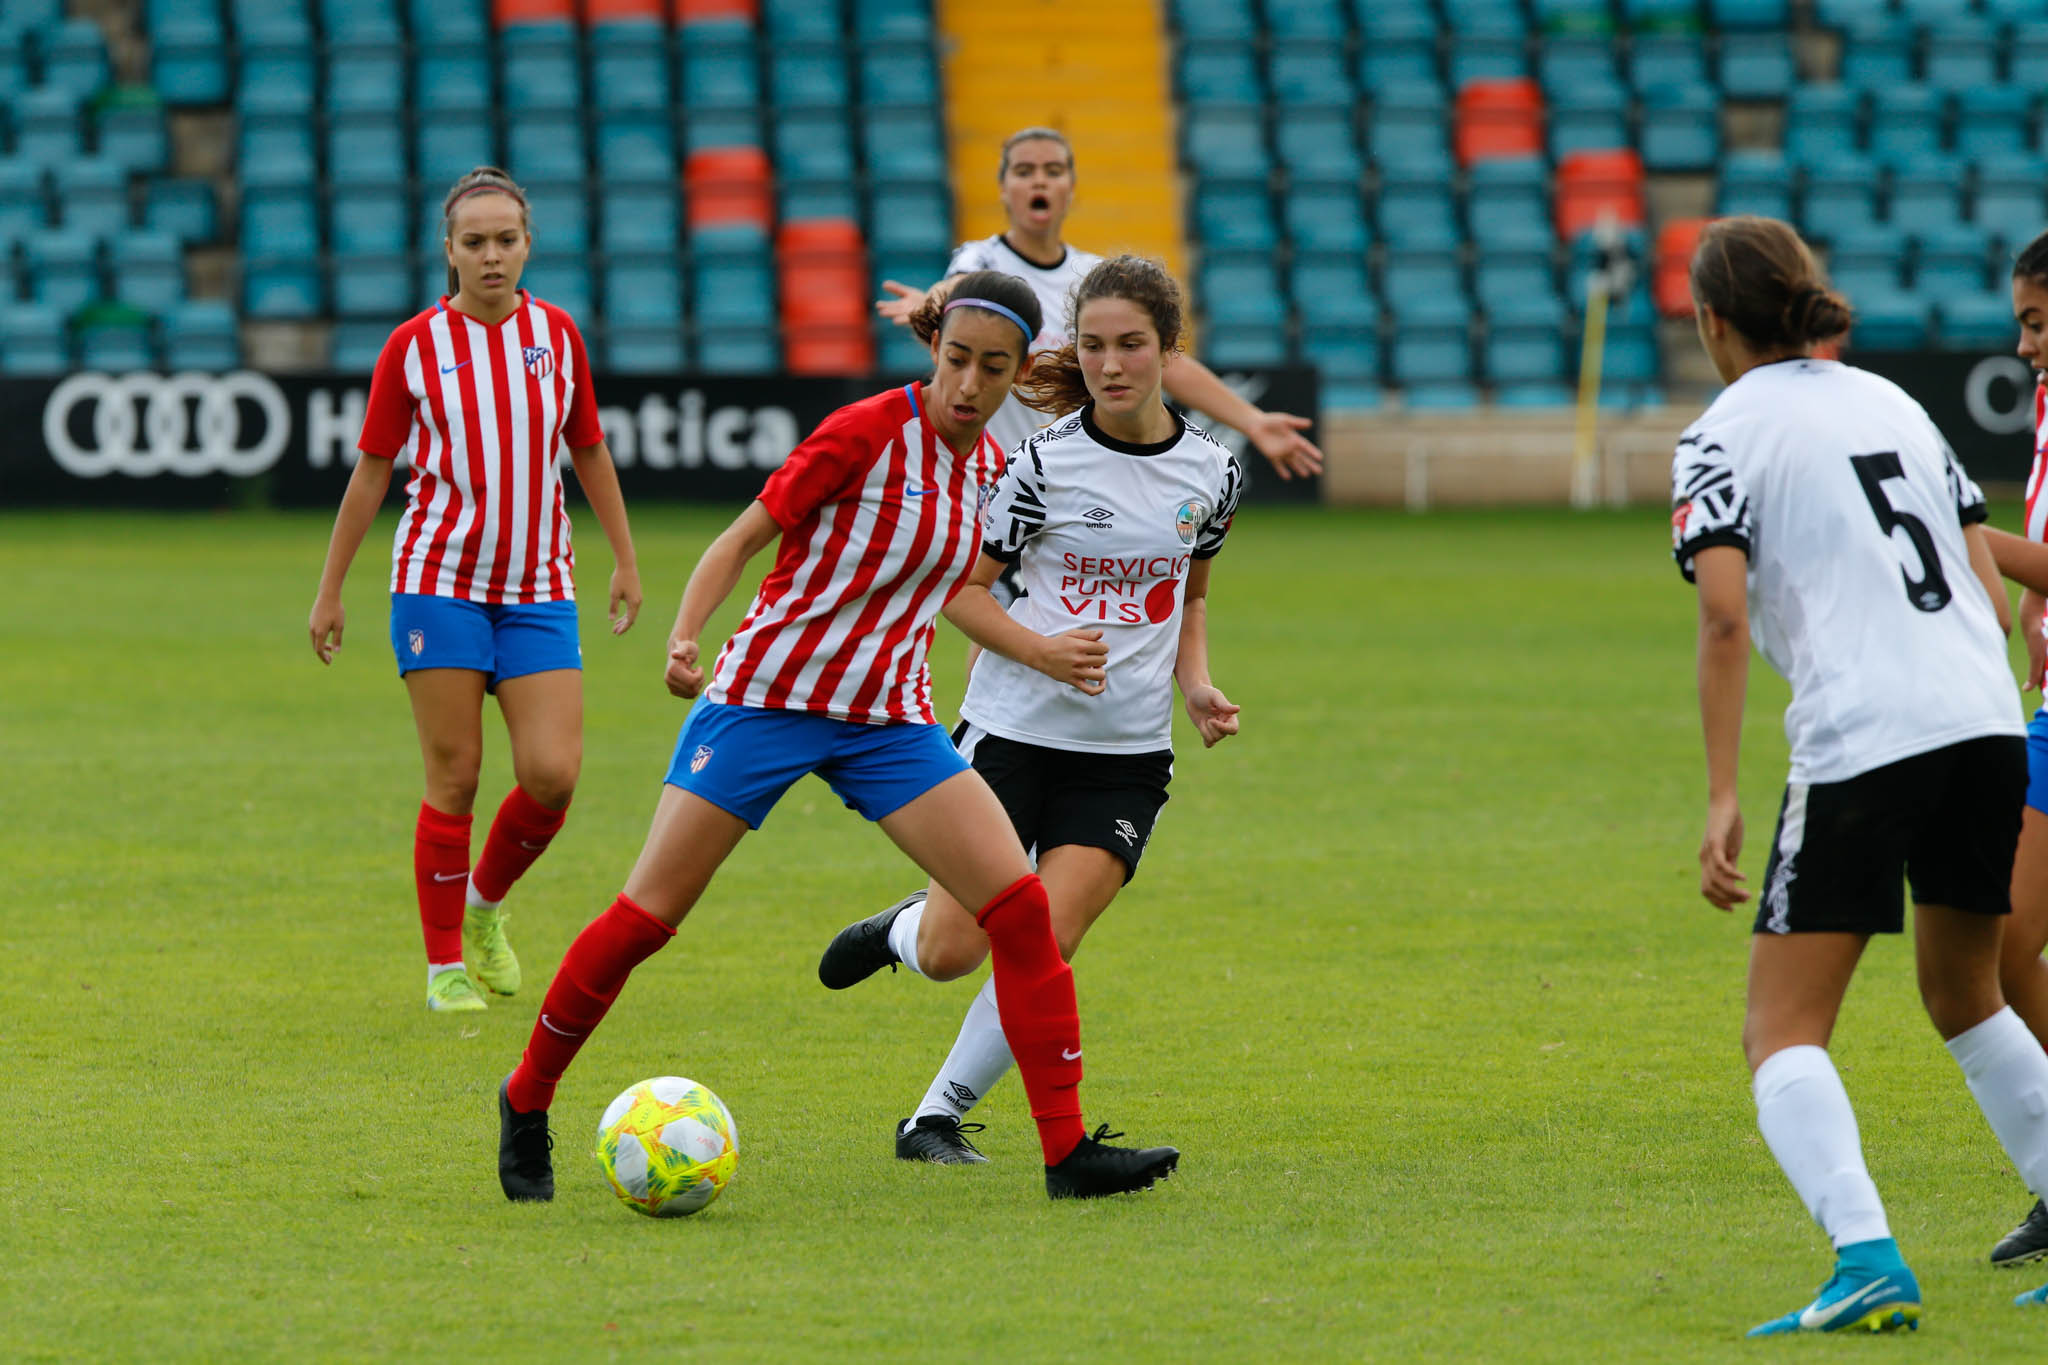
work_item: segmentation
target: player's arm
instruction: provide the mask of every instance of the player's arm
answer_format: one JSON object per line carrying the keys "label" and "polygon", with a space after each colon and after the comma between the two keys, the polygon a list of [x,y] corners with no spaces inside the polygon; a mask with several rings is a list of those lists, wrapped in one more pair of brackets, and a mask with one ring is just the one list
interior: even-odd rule
{"label": "player's arm", "polygon": [[1301,433],[1312,424],[1310,419],[1282,412],[1265,412],[1235,393],[1206,365],[1184,352],[1170,356],[1164,375],[1164,387],[1173,399],[1243,433],[1270,462],[1283,480],[1320,473],[1325,463],[1322,451]]}
{"label": "player's arm", "polygon": [[927,289],[920,289],[886,278],[881,284],[882,289],[893,297],[875,301],[876,313],[898,324],[907,326],[911,317],[934,291],[941,294],[947,293],[962,275],[953,274]]}
{"label": "player's arm", "polygon": [[1963,526],[1963,532],[1973,570],[1991,602],[2002,633],[2010,636],[2012,625],[2011,608],[2000,570],[1988,541],[1989,531],[1980,523]]}
{"label": "player's arm", "polygon": [[346,574],[388,491],[394,460],[364,453],[358,459],[337,513],[308,624],[313,649],[323,663],[329,663],[342,643],[345,615],[341,595]]}
{"label": "player's arm", "polygon": [[947,619],[976,645],[1031,668],[1090,695],[1100,694],[1106,685],[1107,646],[1099,629],[1079,629],[1052,636],[1041,635],[1018,622],[993,598],[990,588],[1006,567],[1007,561],[983,552],[970,579],[943,609]]}
{"label": "player's arm", "polygon": [[2026,648],[2029,664],[2025,686],[2027,690],[2041,690],[2044,680],[2044,671],[2048,671],[2048,637],[2043,637],[2043,620],[2048,614],[2048,597],[2030,588],[2023,588],[2016,611],[2017,624]]}
{"label": "player's arm", "polygon": [[609,613],[613,635],[623,634],[635,621],[643,599],[635,551],[621,490],[607,444],[601,440],[591,445],[571,448],[570,455],[577,479],[610,545],[615,564],[609,587]]}
{"label": "player's arm", "polygon": [[779,536],[782,530],[765,506],[757,499],[707,547],[686,584],[669,641],[669,660],[665,675],[666,686],[676,697],[693,698],[701,691],[705,678],[700,662],[699,637],[707,621],[731,593],[748,561]]}
{"label": "player's arm", "polygon": [[1741,546],[1721,544],[1702,547],[1692,558],[1699,603],[1697,658],[1697,680],[1708,774],[1709,799],[1708,820],[1700,850],[1701,894],[1719,909],[1728,910],[1748,898],[1737,863],[1741,851],[1742,826],[1736,777],[1750,649],[1747,616],[1747,553]]}
{"label": "player's arm", "polygon": [[1242,707],[1232,703],[1210,680],[1206,622],[1207,596],[1212,560],[1204,558],[1191,562],[1185,589],[1174,676],[1182,694],[1189,719],[1195,725],[1206,748],[1239,731],[1238,715]]}
{"label": "player's arm", "polygon": [[2036,598],[2048,594],[2048,543],[2035,542],[1985,525],[1966,529],[1966,535],[1971,529],[1979,530],[1990,551],[1999,574],[2018,583]]}

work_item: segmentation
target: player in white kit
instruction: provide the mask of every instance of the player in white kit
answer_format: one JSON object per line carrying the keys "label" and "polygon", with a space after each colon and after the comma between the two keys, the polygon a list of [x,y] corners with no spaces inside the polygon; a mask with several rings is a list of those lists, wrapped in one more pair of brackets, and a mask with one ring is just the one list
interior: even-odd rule
{"label": "player in white kit", "polygon": [[1844,332],[1850,315],[1793,229],[1775,220],[1739,216],[1709,225],[1692,260],[1691,281],[1702,342],[1728,387],[1681,439],[1674,463],[1673,555],[1699,595],[1698,675],[1710,801],[1700,853],[1702,895],[1723,911],[1744,900],[1737,762],[1751,637],[1793,690],[1785,721],[1792,762],[1753,932],[1743,1035],[1762,1135],[1804,1203],[1838,1250],[1834,1273],[1811,1304],[1752,1329],[1751,1335],[1918,1326],[1922,1295],[1896,1244],[1865,1164],[1853,1109],[1826,1049],[1848,983],[1870,935],[1902,930],[1901,874],[1910,886],[1922,1000],[1998,1139],[2034,1193],[2048,1193],[2048,1057],[1999,991],[1999,950],[2027,770],[2015,688],[2005,660],[2006,597],[1981,526],[1985,502],[1923,410],[1888,380],[1811,354],[1815,342]]}
{"label": "player in white kit", "polygon": [[[1241,474],[1229,452],[1163,404],[1160,379],[1182,330],[1179,287],[1158,263],[1126,255],[1098,264],[1076,287],[1069,321],[1076,343],[1038,358],[1022,385],[1033,402],[1066,416],[1027,438],[1011,460],[984,513],[982,557],[973,581],[947,609],[948,618],[988,651],[972,672],[955,741],[1000,798],[1049,891],[1055,934],[1067,958],[1137,869],[1173,775],[1172,710],[1176,682],[1205,748],[1238,731],[1238,710],[1209,678],[1206,618],[1211,559],[1221,549],[1237,504]],[[952,980],[978,968],[986,950],[973,942],[973,917],[935,885],[838,934],[819,963],[822,983],[840,990],[898,962],[931,979]],[[992,991],[986,984],[969,1008],[957,1041],[917,1110],[895,1128],[898,1157],[955,1165],[981,1162],[959,1122],[1011,1066]],[[1027,591],[1004,611],[986,590],[1014,564]]]}
{"label": "player in white kit", "polygon": [[[947,266],[947,278],[925,290],[889,279],[882,285],[893,297],[877,302],[877,313],[905,324],[932,292],[943,293],[961,274],[986,268],[1024,278],[1040,299],[1045,321],[1033,353],[1057,349],[1068,341],[1069,297],[1075,284],[1103,259],[1064,242],[1061,231],[1073,197],[1075,168],[1072,148],[1064,134],[1047,127],[1021,129],[1004,141],[998,176],[1009,226],[1002,235],[960,243]],[[1240,432],[1270,461],[1282,480],[1321,472],[1323,453],[1302,434],[1310,420],[1288,413],[1263,411],[1234,392],[1209,368],[1190,354],[1176,353],[1166,367],[1164,388],[1174,400]],[[1009,452],[1047,420],[1013,396],[990,423],[988,432]]]}

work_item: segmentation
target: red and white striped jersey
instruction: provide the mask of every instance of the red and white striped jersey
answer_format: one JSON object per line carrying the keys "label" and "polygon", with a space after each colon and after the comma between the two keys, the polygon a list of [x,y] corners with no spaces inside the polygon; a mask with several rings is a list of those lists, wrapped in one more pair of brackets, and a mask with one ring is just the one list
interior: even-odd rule
{"label": "red and white striped jersey", "polygon": [[983,501],[1003,469],[1003,452],[985,432],[965,455],[953,452],[926,419],[920,385],[909,385],[846,406],[825,419],[768,480],[759,500],[783,531],[776,559],[741,623],[717,657],[706,698],[711,702],[811,712],[859,723],[934,722],[927,657],[938,612],[970,576],[980,551],[979,518]]}
{"label": "red and white striped jersey", "polygon": [[2036,541],[2048,541],[2048,501],[2042,498],[2044,475],[2048,475],[2048,381],[2037,385],[2034,406],[2034,457],[2025,492],[2025,538]]}
{"label": "red and white striped jersey", "polygon": [[573,556],[559,468],[565,449],[590,446],[603,439],[582,337],[566,312],[521,290],[522,305],[493,328],[449,307],[447,299],[396,328],[377,359],[359,448],[369,457],[407,458],[414,469],[396,536],[391,591],[497,604],[573,600]]}

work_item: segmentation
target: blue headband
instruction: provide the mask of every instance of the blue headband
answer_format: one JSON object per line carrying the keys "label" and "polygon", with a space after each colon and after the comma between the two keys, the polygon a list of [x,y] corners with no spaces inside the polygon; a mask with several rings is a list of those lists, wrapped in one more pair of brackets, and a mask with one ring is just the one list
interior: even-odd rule
{"label": "blue headband", "polygon": [[981,298],[958,298],[949,300],[942,309],[942,316],[959,307],[970,306],[981,308],[1000,315],[1017,325],[1024,336],[1027,352],[1035,337],[1034,331],[1018,313],[1001,304]]}

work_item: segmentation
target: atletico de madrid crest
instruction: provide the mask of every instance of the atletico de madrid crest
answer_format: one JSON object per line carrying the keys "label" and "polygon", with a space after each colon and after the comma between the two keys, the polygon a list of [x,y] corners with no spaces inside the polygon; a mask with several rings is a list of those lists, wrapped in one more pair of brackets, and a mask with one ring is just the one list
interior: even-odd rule
{"label": "atletico de madrid crest", "polygon": [[554,367],[554,358],[550,347],[543,345],[523,347],[524,364],[529,373],[538,379],[545,379],[552,374]]}
{"label": "atletico de madrid crest", "polygon": [[694,752],[689,767],[693,774],[701,772],[711,759],[713,751],[710,745],[700,745]]}
{"label": "atletico de madrid crest", "polygon": [[416,657],[420,656],[424,649],[424,635],[421,629],[414,628],[408,631],[407,645],[411,654]]}

